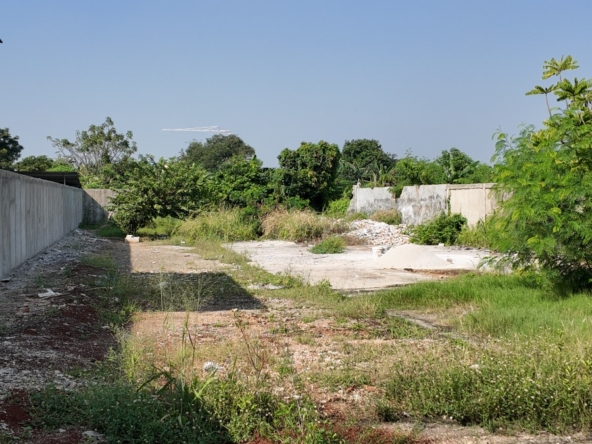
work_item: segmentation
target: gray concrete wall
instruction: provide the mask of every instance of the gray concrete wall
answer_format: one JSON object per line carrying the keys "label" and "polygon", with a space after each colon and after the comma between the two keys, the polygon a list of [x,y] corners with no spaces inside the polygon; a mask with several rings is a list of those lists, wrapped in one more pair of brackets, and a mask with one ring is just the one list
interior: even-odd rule
{"label": "gray concrete wall", "polygon": [[85,189],[83,197],[83,223],[90,225],[98,225],[108,219],[110,213],[104,208],[109,204],[111,199],[116,195],[116,191],[105,189]]}
{"label": "gray concrete wall", "polygon": [[483,184],[453,185],[448,185],[449,201],[450,209],[451,213],[459,213],[466,217],[469,226],[473,226],[480,220],[484,220],[486,216],[493,214],[497,206],[497,201],[492,191],[493,183],[487,183]]}
{"label": "gray concrete wall", "polygon": [[44,180],[32,178],[6,171],[0,169],[0,276],[5,276],[14,268],[51,245],[76,228],[82,220],[82,190]]}
{"label": "gray concrete wall", "polygon": [[348,209],[348,213],[362,212],[364,213],[371,214],[379,210],[397,208],[396,198],[390,192],[388,187],[362,188],[355,184],[352,191],[353,196]]}
{"label": "gray concrete wall", "polygon": [[401,195],[397,200],[397,206],[401,214],[403,224],[414,225],[419,225],[438,216],[442,211],[447,212],[447,184],[437,185],[404,186]]}

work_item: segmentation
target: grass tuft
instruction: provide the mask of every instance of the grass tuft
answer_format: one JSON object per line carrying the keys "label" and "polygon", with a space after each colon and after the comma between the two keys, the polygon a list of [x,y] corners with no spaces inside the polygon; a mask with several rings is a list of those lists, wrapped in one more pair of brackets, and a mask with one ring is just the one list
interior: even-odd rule
{"label": "grass tuft", "polygon": [[341,237],[337,236],[331,236],[324,239],[319,243],[313,246],[309,251],[315,254],[337,254],[345,252],[346,241]]}
{"label": "grass tuft", "polygon": [[318,239],[331,234],[338,234],[347,231],[347,226],[345,223],[319,215],[308,210],[302,211],[289,211],[284,209],[280,209],[269,213],[265,217],[262,223],[263,234],[266,238],[286,240],[297,242],[303,242]]}

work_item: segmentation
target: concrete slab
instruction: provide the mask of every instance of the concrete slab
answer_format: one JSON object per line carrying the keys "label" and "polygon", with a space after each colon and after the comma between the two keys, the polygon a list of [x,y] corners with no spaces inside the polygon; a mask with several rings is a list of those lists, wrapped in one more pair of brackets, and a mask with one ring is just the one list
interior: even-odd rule
{"label": "concrete slab", "polygon": [[[434,275],[427,275],[403,270],[403,268],[413,268],[414,272],[423,268],[419,267],[393,266],[385,258],[392,249],[380,258],[374,257],[370,246],[349,246],[343,254],[314,254],[309,252],[308,247],[285,241],[252,241],[250,242],[239,242],[226,246],[233,250],[247,255],[253,262],[272,273],[286,273],[303,277],[307,282],[316,283],[327,279],[335,289],[351,292],[358,291],[370,291],[409,284],[421,281],[436,279]],[[427,267],[423,269],[428,270],[463,269],[471,270],[476,268],[477,263],[472,252],[448,251],[444,248],[414,245],[417,249],[414,254],[426,252],[442,263],[441,267]],[[412,265],[413,256],[407,254],[407,258]],[[452,264],[447,259],[452,259],[456,263]]]}

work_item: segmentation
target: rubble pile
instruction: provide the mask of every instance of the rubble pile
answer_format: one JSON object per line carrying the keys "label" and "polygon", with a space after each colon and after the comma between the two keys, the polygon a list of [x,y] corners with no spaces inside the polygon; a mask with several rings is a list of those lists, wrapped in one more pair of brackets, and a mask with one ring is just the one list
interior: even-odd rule
{"label": "rubble pile", "polygon": [[401,245],[409,243],[409,236],[405,234],[407,227],[406,225],[390,225],[383,222],[378,222],[370,220],[358,220],[350,223],[350,229],[353,230],[347,233],[347,236],[357,238],[363,240],[369,245],[379,245],[392,246]]}

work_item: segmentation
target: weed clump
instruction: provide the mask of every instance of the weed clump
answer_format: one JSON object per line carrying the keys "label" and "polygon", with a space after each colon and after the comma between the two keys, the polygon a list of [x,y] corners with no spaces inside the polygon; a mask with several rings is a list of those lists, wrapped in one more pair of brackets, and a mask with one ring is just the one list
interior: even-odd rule
{"label": "weed clump", "polygon": [[257,238],[259,233],[259,220],[252,212],[237,208],[231,209],[220,209],[213,211],[204,212],[195,217],[185,221],[179,226],[176,232],[179,235],[189,240],[194,241],[202,239],[211,240],[219,240],[226,242],[249,240],[253,240]]}
{"label": "weed clump", "polygon": [[442,213],[437,218],[419,226],[415,227],[411,238],[411,242],[419,244],[432,245],[443,243],[447,245],[454,245],[462,229],[467,223],[466,218],[459,214],[448,214]]}
{"label": "weed clump", "polygon": [[326,238],[319,243],[312,247],[309,251],[315,254],[337,254],[345,252],[345,241],[342,237],[336,236],[331,236]]}
{"label": "weed clump", "polygon": [[146,237],[153,239],[164,237],[167,238],[172,237],[178,227],[181,225],[182,221],[171,216],[165,217],[157,217],[152,220],[150,224],[137,230],[138,236]]}
{"label": "weed clump", "polygon": [[262,227],[264,236],[271,239],[277,239],[301,242],[319,239],[326,235],[342,233],[347,230],[347,225],[342,222],[315,214],[314,212],[308,210],[300,211],[290,211],[283,209],[273,211],[266,215],[262,223]]}
{"label": "weed clump", "polygon": [[374,213],[369,218],[374,221],[381,222],[391,225],[399,225],[402,221],[402,217],[400,212],[396,209],[392,209],[388,210],[380,210]]}

